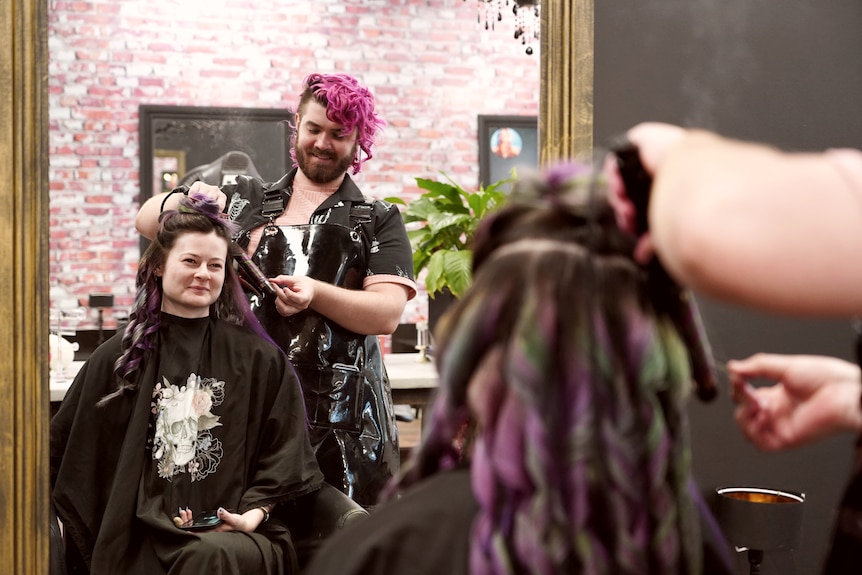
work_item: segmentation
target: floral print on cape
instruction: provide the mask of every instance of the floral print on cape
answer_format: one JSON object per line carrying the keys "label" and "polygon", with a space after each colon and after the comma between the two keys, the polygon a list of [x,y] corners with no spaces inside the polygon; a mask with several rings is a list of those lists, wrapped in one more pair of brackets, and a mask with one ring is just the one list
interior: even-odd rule
{"label": "floral print on cape", "polygon": [[189,473],[191,481],[198,481],[215,472],[223,456],[222,443],[210,433],[213,428],[221,426],[220,417],[212,412],[213,408],[221,405],[224,399],[224,382],[213,378],[203,378],[193,373],[188,376],[185,385],[173,385],[165,378],[154,387],[152,407],[156,422],[153,440],[152,455],[157,462],[158,476],[169,481],[181,472]]}

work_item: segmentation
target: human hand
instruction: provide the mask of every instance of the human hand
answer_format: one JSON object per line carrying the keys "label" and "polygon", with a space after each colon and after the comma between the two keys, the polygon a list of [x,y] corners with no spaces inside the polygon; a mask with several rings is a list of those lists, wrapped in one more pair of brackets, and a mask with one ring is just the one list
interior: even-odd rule
{"label": "human hand", "polygon": [[[860,405],[861,380],[859,366],[840,359],[820,356],[764,354],[760,353],[743,360],[731,360],[727,365],[733,392],[733,399],[738,405],[735,411],[735,418],[744,435],[759,448],[769,452],[799,446],[841,431],[859,431],[862,427],[862,409]],[[753,378],[764,378],[777,382],[772,386],[755,388],[748,381]]]}
{"label": "human hand", "polygon": [[635,205],[628,196],[614,156],[610,154],[605,160],[603,169],[608,185],[608,197],[609,203],[614,211],[617,224],[621,229],[633,235],[638,237],[634,252],[634,260],[641,264],[646,264],[652,259],[654,252],[650,234],[648,230],[639,236],[636,223],[637,215]]}
{"label": "human hand", "polygon": [[[639,214],[638,210],[644,210],[646,206],[638,207],[631,195],[636,190],[628,190],[619,168],[619,161],[623,158],[614,154],[607,157],[603,168],[608,184],[608,200],[615,212],[618,226],[638,238],[634,253],[635,260],[642,264],[648,263],[654,256],[653,242],[648,228],[644,229],[643,223],[638,224],[639,219],[646,220],[646,214]],[[667,149],[680,140],[686,132],[678,126],[656,123],[641,123],[626,133],[626,139],[634,146],[641,166],[651,179],[654,176]]]}
{"label": "human hand", "polygon": [[[238,514],[230,512],[220,507],[217,511],[217,516],[222,522],[213,529],[201,529],[221,532],[228,531],[235,531],[254,532],[263,521],[266,516],[262,508],[254,508],[249,510],[242,514]],[[178,510],[178,516],[173,518],[173,522],[177,527],[186,528],[191,526],[194,522],[194,515],[192,511],[188,508]]]}
{"label": "human hand", "polygon": [[261,524],[266,516],[262,508],[257,507],[249,510],[242,514],[232,513],[222,508],[218,508],[218,516],[224,522],[214,530],[219,532],[232,531],[254,532]]}
{"label": "human hand", "polygon": [[635,126],[627,131],[626,135],[629,141],[637,147],[642,164],[648,173],[655,175],[663,161],[669,149],[681,141],[686,134],[686,130],[682,127],[670,124],[657,122],[645,122]]}
{"label": "human hand", "polygon": [[190,526],[193,522],[193,514],[191,510],[187,507],[184,509],[180,508],[178,511],[178,516],[175,516],[173,519],[174,524],[178,527],[185,527]]}
{"label": "human hand", "polygon": [[189,194],[202,194],[215,200],[218,204],[220,209],[223,211],[227,202],[227,196],[219,187],[207,184],[201,181],[195,181],[189,188]]}
{"label": "human hand", "polygon": [[313,300],[316,286],[316,280],[306,276],[296,276],[280,275],[270,280],[276,287],[277,297],[275,304],[278,313],[286,317],[296,314],[308,308]]}

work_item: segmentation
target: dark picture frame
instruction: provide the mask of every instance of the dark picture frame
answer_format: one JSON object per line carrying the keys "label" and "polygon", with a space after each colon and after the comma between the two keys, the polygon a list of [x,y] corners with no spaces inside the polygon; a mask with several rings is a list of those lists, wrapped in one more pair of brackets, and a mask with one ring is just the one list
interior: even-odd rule
{"label": "dark picture frame", "polygon": [[[141,104],[139,108],[140,167],[139,172],[140,189],[139,198],[140,205],[154,195],[168,190],[187,173],[200,166],[210,163],[229,152],[238,151],[248,155],[264,181],[275,181],[292,168],[290,153],[290,137],[292,133],[293,111],[287,109],[175,106]],[[149,243],[142,237],[141,250]]]}
{"label": "dark picture frame", "polygon": [[[213,161],[230,151],[240,151],[249,155],[258,171],[265,181],[275,181],[292,167],[289,139],[292,132],[293,111],[287,109],[139,105],[140,164],[140,203],[144,202],[155,193],[163,190],[160,180],[164,170],[154,164],[156,158],[176,157],[178,166],[185,172]],[[183,178],[184,173],[177,173],[178,178]]]}
{"label": "dark picture frame", "polygon": [[479,175],[481,185],[487,185],[511,177],[513,169],[518,170],[522,168],[539,169],[538,121],[536,116],[502,115],[478,115]]}

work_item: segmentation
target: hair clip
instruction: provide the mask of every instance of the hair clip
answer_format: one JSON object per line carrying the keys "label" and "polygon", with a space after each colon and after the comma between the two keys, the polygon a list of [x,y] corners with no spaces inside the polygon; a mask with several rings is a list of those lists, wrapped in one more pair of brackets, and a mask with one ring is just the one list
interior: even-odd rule
{"label": "hair clip", "polygon": [[160,210],[160,214],[164,212],[166,203],[169,197],[176,193],[181,193],[184,195],[188,196],[189,192],[189,187],[185,185],[181,186],[178,186],[166,194],[161,204]]}

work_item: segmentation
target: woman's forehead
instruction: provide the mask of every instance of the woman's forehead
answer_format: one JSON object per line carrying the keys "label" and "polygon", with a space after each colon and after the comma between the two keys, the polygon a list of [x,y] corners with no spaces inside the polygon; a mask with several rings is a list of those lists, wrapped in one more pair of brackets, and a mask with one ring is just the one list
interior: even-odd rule
{"label": "woman's forehead", "polygon": [[228,248],[228,240],[212,231],[208,233],[196,232],[189,232],[178,236],[171,251],[173,253],[194,253],[211,255],[215,254],[222,258],[226,257]]}

